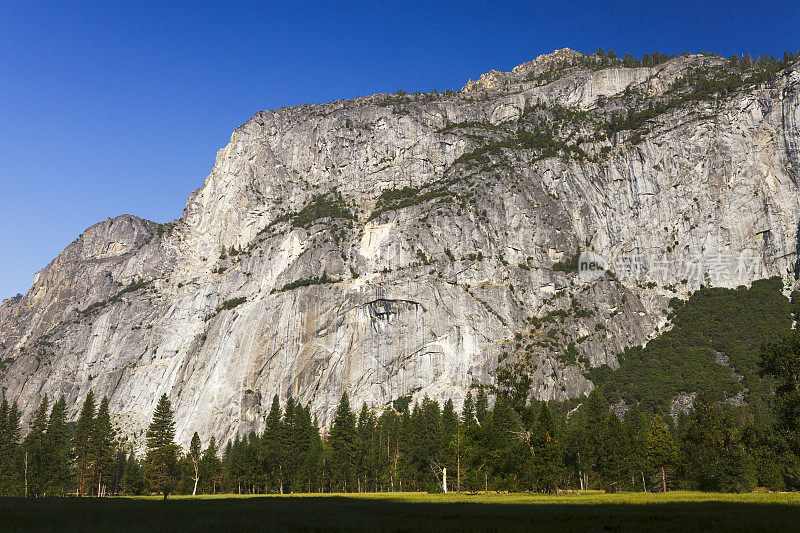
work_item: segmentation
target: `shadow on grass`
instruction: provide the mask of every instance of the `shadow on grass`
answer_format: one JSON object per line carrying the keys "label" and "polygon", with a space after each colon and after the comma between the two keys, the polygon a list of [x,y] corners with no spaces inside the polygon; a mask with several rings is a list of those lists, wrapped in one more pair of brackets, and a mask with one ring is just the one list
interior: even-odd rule
{"label": "shadow on grass", "polygon": [[460,503],[415,503],[376,499],[331,497],[181,499],[167,500],[48,498],[32,500],[9,498],[0,499],[0,529],[22,531],[305,531],[434,531],[438,532],[515,530],[538,531],[608,531],[699,530],[752,531],[768,529],[772,531],[800,530],[800,513],[795,505],[733,502],[698,502],[643,504],[546,504]]}

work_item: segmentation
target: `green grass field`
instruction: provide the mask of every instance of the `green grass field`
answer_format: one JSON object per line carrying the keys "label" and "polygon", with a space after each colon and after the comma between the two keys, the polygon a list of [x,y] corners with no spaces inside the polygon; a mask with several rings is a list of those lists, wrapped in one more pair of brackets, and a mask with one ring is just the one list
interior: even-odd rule
{"label": "green grass field", "polygon": [[672,492],[665,494],[620,494],[588,493],[557,495],[515,494],[439,495],[415,493],[371,494],[312,494],[276,496],[244,496],[232,495],[191,497],[177,496],[165,502],[155,497],[88,499],[71,498],[27,500],[10,498],[0,499],[0,529],[24,531],[115,531],[122,530],[145,531],[297,531],[467,531],[525,530],[530,531],[650,531],[658,530],[800,531],[800,494],[719,494],[684,492]]}

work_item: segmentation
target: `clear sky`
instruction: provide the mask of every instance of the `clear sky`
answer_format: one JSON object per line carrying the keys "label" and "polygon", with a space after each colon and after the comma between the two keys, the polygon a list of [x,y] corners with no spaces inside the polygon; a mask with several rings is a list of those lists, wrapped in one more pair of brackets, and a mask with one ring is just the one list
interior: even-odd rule
{"label": "clear sky", "polygon": [[201,186],[212,165],[216,151],[227,143],[232,131],[259,110],[352,97],[379,92],[456,89],[491,68],[506,69],[563,46],[590,53],[601,47],[640,56],[645,52],[715,51],[724,54],[782,54],[784,49],[800,50],[800,1],[746,2],[430,2],[313,2],[257,3],[211,2],[178,4],[135,2],[40,3],[30,0],[0,1],[0,298],[29,290],[31,278],[89,225],[126,212],[163,223],[179,217],[189,193]]}

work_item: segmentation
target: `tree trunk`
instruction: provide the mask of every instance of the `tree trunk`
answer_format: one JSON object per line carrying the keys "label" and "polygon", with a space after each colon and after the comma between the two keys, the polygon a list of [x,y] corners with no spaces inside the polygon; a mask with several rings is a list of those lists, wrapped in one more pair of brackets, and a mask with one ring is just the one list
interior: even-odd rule
{"label": "tree trunk", "polygon": [[667,491],[665,475],[665,470],[663,464],[661,468],[662,486],[662,492],[666,492]]}
{"label": "tree trunk", "polygon": [[644,491],[646,494],[647,490],[646,486],[645,477],[643,471],[643,469],[641,472],[643,484]]}
{"label": "tree trunk", "polygon": [[461,481],[460,462],[460,430],[457,433],[457,492],[460,493],[461,491],[461,486],[460,479]]}
{"label": "tree trunk", "polygon": [[447,470],[445,466],[443,469],[443,491],[446,495],[448,491],[447,488]]}
{"label": "tree trunk", "polygon": [[192,495],[195,496],[196,494],[198,484],[199,480],[199,466],[198,462],[193,460],[193,464],[195,472],[194,481],[194,487]]}

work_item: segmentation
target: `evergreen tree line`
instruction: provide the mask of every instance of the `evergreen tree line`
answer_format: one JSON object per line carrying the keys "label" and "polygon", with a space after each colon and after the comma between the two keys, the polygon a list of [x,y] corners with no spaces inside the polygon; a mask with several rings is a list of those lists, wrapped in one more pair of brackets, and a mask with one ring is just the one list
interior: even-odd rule
{"label": "evergreen tree line", "polygon": [[498,390],[490,396],[483,387],[467,395],[459,414],[450,399],[443,406],[427,397],[412,406],[406,397],[380,413],[364,405],[358,410],[351,409],[347,394],[343,394],[330,428],[322,431],[308,408],[289,398],[283,407],[275,395],[262,432],[234,438],[220,450],[212,437],[205,448],[196,432],[186,453],[176,444],[172,409],[166,394],[160,399],[147,432],[146,454],[139,460],[114,433],[105,397],[97,407],[92,392],[87,395],[76,423],[67,423],[64,398],[50,406],[45,398],[35,413],[28,434],[21,441],[19,409],[4,398],[0,407],[0,494],[34,496],[74,494],[86,495],[159,493],[167,494],[395,491],[522,491],[555,492],[561,490],[602,489],[609,491],[664,491],[672,489],[742,492],[761,486],[771,489],[797,489],[800,484],[800,336],[794,330],[789,336],[762,349],[761,372],[775,384],[774,408],[738,407],[697,397],[690,411],[674,419],[630,408],[621,416],[612,411],[600,391],[594,390],[578,407],[568,411],[568,404],[527,403]]}

